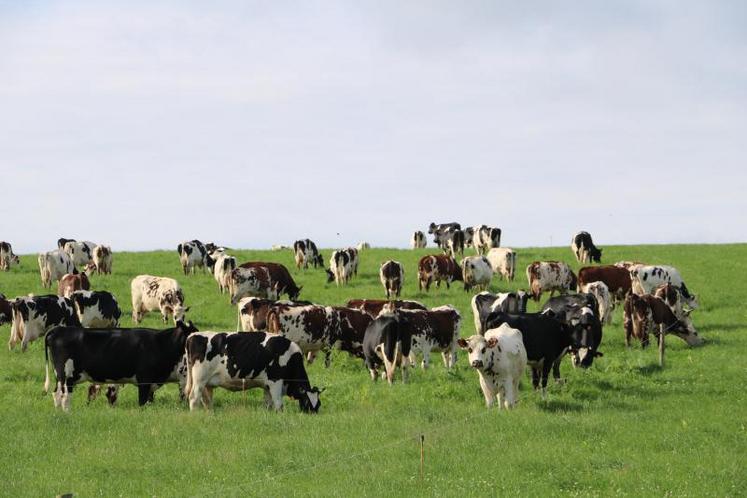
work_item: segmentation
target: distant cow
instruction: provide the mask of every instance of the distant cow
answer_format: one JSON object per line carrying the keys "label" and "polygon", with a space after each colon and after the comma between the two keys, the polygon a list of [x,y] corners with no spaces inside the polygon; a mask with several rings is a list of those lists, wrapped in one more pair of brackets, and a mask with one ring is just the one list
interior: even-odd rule
{"label": "distant cow", "polygon": [[363,311],[372,317],[377,317],[382,311],[387,304],[392,309],[416,309],[425,310],[427,309],[423,304],[416,301],[404,300],[391,300],[365,299],[354,299],[347,302],[346,307],[350,308],[359,309]]}
{"label": "distant cow", "polygon": [[196,268],[206,269],[211,272],[215,261],[212,259],[206,246],[200,241],[195,239],[190,241],[185,241],[177,246],[177,250],[184,275],[190,273],[194,274]]}
{"label": "distant cow", "polygon": [[26,351],[28,344],[43,336],[50,330],[58,325],[79,326],[80,324],[74,310],[72,302],[67,298],[51,295],[20,297],[11,302],[11,306],[13,318],[9,342],[9,349],[13,349],[16,343],[21,342],[22,351]]}
{"label": "distant cow", "polygon": [[481,290],[488,290],[493,274],[492,268],[486,257],[482,256],[470,256],[464,258],[461,262],[461,270],[464,283],[464,291],[474,288]]}
{"label": "distant cow", "polygon": [[504,408],[509,409],[515,406],[519,393],[520,380],[527,365],[527,353],[525,349],[521,332],[504,323],[496,329],[489,330],[483,335],[474,335],[466,339],[458,339],[458,346],[467,352],[469,364],[478,372],[481,388],[488,408],[492,407],[497,398],[499,409]]}
{"label": "distant cow", "polygon": [[484,225],[479,225],[481,226],[469,227],[464,230],[465,234],[465,242],[468,247],[470,246],[474,248],[477,253],[481,255],[485,254],[491,249],[500,247],[501,229]]}
{"label": "distant cow", "polygon": [[457,343],[460,334],[461,316],[455,308],[447,305],[433,308],[427,311],[398,309],[393,313],[400,318],[402,325],[407,328],[412,339],[411,352],[411,362],[415,363],[415,354],[420,353],[423,357],[421,366],[424,370],[430,366],[430,352],[441,352],[445,368],[453,368],[456,361]]}
{"label": "distant cow", "polygon": [[315,268],[324,266],[324,263],[315,243],[309,239],[304,239],[295,241],[293,247],[296,265],[299,269],[302,267],[306,269],[311,264]]}
{"label": "distant cow", "polygon": [[402,264],[393,260],[388,260],[381,265],[380,270],[380,280],[385,290],[387,300],[395,297],[399,298],[404,281],[404,268]]}
{"label": "distant cow", "polygon": [[74,266],[79,267],[84,267],[93,261],[93,251],[96,246],[93,242],[87,241],[69,241],[65,243],[63,250],[69,255],[73,262]]}
{"label": "distant cow", "polygon": [[668,283],[675,287],[681,294],[685,303],[692,308],[698,308],[698,301],[696,296],[691,294],[681,277],[679,272],[675,267],[659,265],[646,266],[634,267],[629,271],[632,285],[633,292],[639,295],[650,294],[659,286],[663,284]]}
{"label": "distant cow", "polygon": [[421,231],[415,231],[412,236],[410,244],[412,249],[425,248],[427,244],[426,235]]}
{"label": "distant cow", "polygon": [[539,301],[542,294],[549,291],[551,296],[556,291],[565,294],[570,290],[576,288],[577,280],[576,276],[567,264],[563,262],[553,261],[536,261],[527,266],[526,273],[531,293],[535,301]]}
{"label": "distant cow", "polygon": [[429,227],[428,233],[433,235],[436,246],[445,250],[446,246],[444,239],[442,241],[442,237],[447,231],[461,230],[461,224],[455,222],[441,224],[431,223]]}
{"label": "distant cow", "polygon": [[19,260],[18,256],[13,253],[12,247],[10,243],[4,241],[0,241],[0,270],[5,271],[9,271],[12,264],[19,264]]}
{"label": "distant cow", "polygon": [[153,400],[153,392],[165,383],[180,381],[179,366],[184,361],[185,343],[188,336],[198,330],[193,324],[179,321],[174,328],[159,330],[140,328],[123,329],[67,327],[57,327],[50,331],[45,340],[45,392],[49,390],[50,382],[48,367],[50,356],[56,378],[54,405],[66,411],[70,410],[72,393],[75,384],[88,381],[97,384],[135,384],[138,389],[138,402],[141,406]]}
{"label": "distant cow", "polygon": [[359,251],[372,249],[370,243],[363,241],[364,242],[359,242],[356,248]]}
{"label": "distant cow", "polygon": [[578,288],[582,288],[587,285],[593,282],[603,282],[607,287],[611,295],[618,301],[622,301],[631,290],[631,280],[630,273],[624,268],[613,265],[596,266],[584,267],[579,270],[578,277]]}
{"label": "distant cow", "polygon": [[290,299],[296,300],[302,288],[297,286],[286,267],[282,264],[269,262],[245,262],[231,272],[229,280],[229,290],[231,294],[231,304],[235,306],[242,297],[251,296],[262,297],[270,299],[277,299],[283,294],[287,294]]}
{"label": "distant cow", "polygon": [[184,307],[184,294],[178,282],[171,278],[146,275],[138,275],[131,282],[132,310],[132,317],[135,324],[139,323],[146,312],[159,310],[163,320],[166,323],[170,314],[175,322],[183,321],[186,313],[190,309]]}
{"label": "distant cow", "polygon": [[571,248],[578,262],[585,263],[596,262],[601,263],[602,250],[596,247],[593,243],[591,235],[585,231],[580,231],[572,237]]}
{"label": "distant cow", "polygon": [[330,268],[327,272],[328,276],[328,282],[334,281],[338,286],[347,284],[350,279],[353,275],[357,275],[358,261],[358,250],[354,248],[347,248],[349,249],[337,250],[332,253],[330,260]]}
{"label": "distant cow", "polygon": [[594,295],[597,301],[598,307],[598,315],[603,324],[611,324],[614,307],[614,301],[606,284],[600,281],[596,281],[580,286],[580,292],[587,293]]}
{"label": "distant cow", "polygon": [[213,270],[214,278],[218,284],[221,294],[229,290],[230,286],[230,280],[231,272],[236,268],[237,264],[235,257],[234,257],[222,252],[216,252],[215,254]]}
{"label": "distant cow", "polygon": [[74,291],[83,290],[90,290],[90,283],[88,277],[85,272],[77,273],[77,269],[75,273],[65,274],[60,280],[58,284],[58,291],[56,295],[69,298]]}
{"label": "distant cow", "polygon": [[465,235],[463,231],[457,229],[455,230],[448,230],[441,234],[440,239],[442,248],[445,254],[451,255],[453,258],[458,254],[463,256],[465,243]]}
{"label": "distant cow", "polygon": [[514,281],[516,264],[516,252],[509,248],[492,248],[487,252],[486,257],[489,262],[493,272],[501,276],[501,279],[505,279],[509,281]]}
{"label": "distant cow", "polygon": [[113,328],[118,326],[121,315],[121,311],[117,302],[113,295],[106,291],[96,291],[80,290],[72,293],[70,297],[80,324],[84,327],[103,328]]}
{"label": "distant cow", "polygon": [[93,266],[98,274],[112,274],[112,251],[110,246],[98,245],[93,248]]}
{"label": "distant cow", "polygon": [[378,379],[378,368],[383,365],[385,377],[390,385],[394,382],[394,375],[397,367],[401,368],[403,382],[407,382],[412,340],[410,328],[402,325],[396,313],[385,312],[381,314],[369,324],[364,334],[363,351],[366,365],[374,382]]}
{"label": "distant cow", "polygon": [[505,293],[493,294],[486,292],[481,292],[472,297],[471,304],[475,327],[475,331],[479,334],[483,334],[485,330],[485,321],[490,313],[494,311],[501,311],[514,314],[526,313],[527,302],[530,295],[523,291]]}
{"label": "distant cow", "polygon": [[51,287],[52,281],[59,281],[65,274],[73,273],[75,266],[70,256],[65,252],[61,250],[54,250],[39,254],[38,259],[38,263],[40,271],[42,285],[47,288]]}
{"label": "distant cow", "polygon": [[426,289],[424,290],[429,291],[431,283],[435,282],[438,288],[442,280],[446,283],[448,289],[452,281],[463,281],[461,269],[453,257],[445,255],[429,255],[421,258],[418,267],[418,286],[419,290]]}

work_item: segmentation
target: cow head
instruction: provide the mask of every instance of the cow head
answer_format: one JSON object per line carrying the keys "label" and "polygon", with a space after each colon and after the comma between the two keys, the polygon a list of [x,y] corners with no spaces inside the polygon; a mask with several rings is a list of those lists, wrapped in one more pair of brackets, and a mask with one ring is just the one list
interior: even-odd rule
{"label": "cow head", "polygon": [[300,386],[298,390],[299,397],[298,399],[301,411],[308,413],[317,413],[321,405],[320,394],[325,390],[324,388],[320,389],[316,387],[312,387],[308,389]]}
{"label": "cow head", "polygon": [[592,247],[589,251],[590,256],[592,261],[597,263],[601,263],[602,251],[603,250],[595,247]]}
{"label": "cow head", "polygon": [[199,331],[197,327],[195,326],[191,320],[187,322],[178,319],[175,323],[175,329],[177,329],[181,332],[187,336],[195,332]]}
{"label": "cow head", "polygon": [[601,352],[596,351],[601,334],[601,323],[590,307],[584,305],[580,310],[570,311],[573,315],[570,320],[571,351],[572,361],[573,365],[587,368],[591,366],[595,357],[604,356]]}
{"label": "cow head", "polygon": [[327,275],[327,283],[330,283],[334,281],[335,277],[334,273],[329,269],[325,269],[325,271]]}
{"label": "cow head", "polygon": [[698,334],[689,317],[689,315],[692,310],[688,310],[685,314],[684,318],[677,321],[667,332],[675,335],[685,341],[690,346],[698,346],[703,344],[703,339]]}
{"label": "cow head", "polygon": [[437,226],[434,221],[433,223],[430,223],[428,231],[429,234],[434,234],[437,228]]}
{"label": "cow head", "polygon": [[493,366],[493,350],[500,352],[500,347],[495,336],[488,339],[480,335],[474,335],[466,339],[460,338],[457,342],[460,348],[467,351],[469,364],[475,369],[483,371],[490,371]]}

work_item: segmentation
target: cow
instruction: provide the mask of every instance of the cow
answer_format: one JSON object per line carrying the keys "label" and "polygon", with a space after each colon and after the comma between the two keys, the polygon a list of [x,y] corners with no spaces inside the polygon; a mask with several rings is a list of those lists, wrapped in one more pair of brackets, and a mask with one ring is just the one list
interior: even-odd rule
{"label": "cow", "polygon": [[90,290],[90,282],[85,271],[80,273],[79,273],[74,269],[75,273],[70,273],[63,276],[59,281],[57,295],[63,297],[69,298],[74,291],[83,290]]}
{"label": "cow", "polygon": [[549,291],[551,298],[555,291],[565,294],[570,290],[575,289],[577,284],[577,277],[566,263],[555,261],[536,261],[527,266],[526,273],[531,293],[535,301],[539,301],[543,292]]}
{"label": "cow", "polygon": [[74,271],[75,267],[72,260],[68,254],[60,249],[39,254],[38,259],[38,263],[40,271],[42,285],[47,288],[50,288],[53,281],[57,281],[65,275]]}
{"label": "cow", "polygon": [[371,247],[370,243],[363,241],[364,242],[359,242],[356,248],[359,251],[367,250],[371,249]]}
{"label": "cow", "polygon": [[59,250],[64,250],[65,246],[68,242],[76,242],[76,239],[59,238],[57,242],[57,246]]}
{"label": "cow", "polygon": [[12,321],[13,313],[11,305],[11,301],[6,299],[5,295],[0,293],[0,327],[6,323],[11,323]]}
{"label": "cow", "polygon": [[683,310],[683,301],[682,296],[678,289],[668,282],[660,285],[654,290],[653,295],[662,299],[668,306],[679,320],[686,321],[684,320],[689,320],[690,311]]}
{"label": "cow", "polygon": [[441,280],[445,282],[448,290],[452,281],[463,281],[461,269],[453,257],[445,255],[429,255],[421,258],[418,265],[418,286],[419,290],[426,289],[424,290],[429,291],[431,283],[435,282],[437,287],[440,287]]}
{"label": "cow", "polygon": [[413,310],[397,309],[394,313],[399,316],[402,325],[408,329],[412,340],[410,352],[410,363],[415,364],[415,354],[420,353],[423,358],[421,365],[424,370],[430,366],[430,352],[441,352],[445,368],[451,369],[455,364],[457,357],[457,341],[460,335],[461,317],[459,313],[454,307],[446,305],[424,311],[420,310]]}
{"label": "cow", "polygon": [[190,273],[194,274],[196,268],[206,269],[212,273],[214,262],[207,248],[201,241],[195,239],[190,241],[184,241],[177,246],[177,250],[184,275]]}
{"label": "cow", "polygon": [[412,340],[410,328],[402,326],[398,314],[386,311],[380,314],[369,324],[365,331],[363,345],[364,362],[369,371],[373,381],[378,380],[378,369],[383,363],[384,369],[383,374],[391,386],[394,381],[394,376],[397,366],[401,368],[403,383],[407,382]]}
{"label": "cow", "polygon": [[12,247],[10,243],[4,241],[0,241],[0,271],[9,271],[12,264],[20,264],[19,257],[13,253]]}
{"label": "cow", "polygon": [[80,323],[83,327],[102,328],[111,328],[118,327],[121,315],[121,311],[115,297],[110,293],[106,291],[100,291],[78,290],[71,294],[70,299],[73,304],[76,314]]}
{"label": "cow", "polygon": [[440,238],[441,242],[441,246],[445,254],[456,257],[456,254],[463,255],[465,242],[465,235],[463,231],[459,230],[448,230],[442,234]]}
{"label": "cow", "polygon": [[485,321],[488,315],[493,311],[501,311],[515,314],[526,313],[527,302],[530,295],[523,291],[494,294],[485,291],[477,294],[472,298],[471,303],[475,327],[475,331],[479,334],[483,334],[485,330]]}
{"label": "cow", "polygon": [[97,246],[93,242],[87,241],[67,241],[64,246],[63,249],[71,258],[75,267],[84,267],[93,261],[93,249]]}
{"label": "cow", "polygon": [[552,310],[551,316],[563,321],[570,321],[570,317],[583,307],[588,307],[595,316],[599,319],[598,308],[598,303],[594,295],[586,293],[576,293],[578,294],[563,295],[550,298],[542,307],[541,311],[545,313]]}
{"label": "cow", "polygon": [[427,244],[426,235],[421,231],[415,231],[411,239],[410,244],[412,249],[416,249],[425,248]]}
{"label": "cow", "polygon": [[466,339],[459,339],[458,344],[460,348],[467,351],[469,364],[478,372],[481,388],[488,408],[492,407],[497,398],[499,409],[505,408],[510,409],[514,407],[518,399],[520,379],[527,365],[527,353],[524,346],[521,332],[504,323],[496,329],[488,330],[484,335],[474,335]]}
{"label": "cow", "polygon": [[614,264],[614,266],[626,269],[628,271],[634,267],[643,266],[647,265],[646,264],[641,262],[633,261],[619,261]]}
{"label": "cow", "polygon": [[598,315],[602,323],[608,325],[612,323],[612,319],[614,307],[614,301],[606,284],[600,281],[596,281],[585,284],[579,288],[581,292],[591,294],[596,298],[598,306]]}
{"label": "cow", "polygon": [[79,322],[72,303],[68,298],[51,295],[19,297],[10,303],[12,314],[12,323],[8,349],[13,349],[17,343],[21,341],[21,349],[25,352],[29,343],[44,335],[57,325],[80,326]]}
{"label": "cow", "polygon": [[95,269],[97,274],[112,274],[112,251],[110,246],[98,245],[94,247],[92,256],[93,260],[92,265],[91,263],[88,268]]}
{"label": "cow", "polygon": [[598,313],[598,304],[595,297],[591,294],[577,294],[565,296],[558,296],[550,299],[542,308],[542,312],[555,318],[570,328],[572,342],[578,346],[568,351],[571,353],[573,366],[580,366],[584,368],[590,368],[595,357],[604,356],[598,350],[602,340],[602,326]]}
{"label": "cow", "polygon": [[442,236],[448,231],[461,230],[461,226],[459,223],[455,222],[439,224],[432,222],[429,226],[428,233],[433,235],[436,246],[440,248],[445,249],[446,248],[445,241],[442,240]]}
{"label": "cow", "polygon": [[488,290],[493,274],[492,268],[486,257],[482,256],[470,256],[464,258],[461,262],[461,269],[464,285],[464,290],[467,291],[475,287],[481,290]]}
{"label": "cow", "polygon": [[171,314],[175,324],[180,321],[184,321],[185,314],[190,310],[184,307],[184,294],[178,282],[171,278],[146,275],[138,275],[131,282],[132,312],[133,323],[138,324],[146,312],[159,310],[165,323],[168,319]]}
{"label": "cow", "polygon": [[404,284],[404,266],[398,262],[393,260],[389,260],[381,264],[379,275],[381,283],[385,290],[386,298],[390,299],[394,297],[400,298],[401,290]]}
{"label": "cow", "polygon": [[578,277],[578,288],[581,289],[586,285],[595,282],[602,282],[607,286],[610,293],[617,301],[622,301],[627,294],[631,292],[631,279],[629,271],[623,268],[613,265],[595,266],[583,267],[579,270]]}
{"label": "cow", "polygon": [[368,325],[372,322],[373,318],[363,310],[337,306],[333,306],[331,311],[335,314],[336,322],[336,345],[339,349],[359,358],[363,358],[363,342]]}
{"label": "cow", "polygon": [[681,277],[679,271],[675,268],[671,266],[657,265],[659,266],[651,265],[647,266],[634,267],[629,270],[633,292],[639,295],[650,294],[659,286],[665,283],[669,283],[675,287],[681,294],[685,304],[694,309],[698,307],[698,301],[696,296],[691,294]]}
{"label": "cow", "polygon": [[416,301],[404,300],[388,300],[366,299],[353,299],[346,302],[346,307],[355,309],[359,309],[363,311],[373,318],[377,317],[382,311],[385,306],[388,305],[394,309],[411,309],[428,310],[423,304]]}
{"label": "cow", "polygon": [[294,242],[293,247],[295,258],[297,268],[302,268],[307,269],[310,263],[315,268],[324,266],[323,259],[319,252],[315,243],[309,239],[304,239],[302,240],[298,240]]}
{"label": "cow", "polygon": [[86,381],[96,384],[135,384],[138,389],[138,402],[140,406],[153,401],[153,393],[163,384],[173,382],[184,382],[179,371],[184,368],[185,344],[188,336],[198,330],[191,322],[177,321],[175,328],[160,330],[142,328],[103,328],[55,327],[45,337],[45,392],[49,391],[50,385],[49,368],[50,356],[56,378],[56,386],[53,398],[55,407],[69,412],[74,385]]}
{"label": "cow", "polygon": [[501,229],[484,225],[479,225],[481,226],[469,227],[465,230],[465,241],[467,246],[474,248],[478,255],[483,255],[493,248],[498,248],[500,245]]}
{"label": "cow", "polygon": [[[643,348],[649,345],[649,334],[653,331],[657,336],[659,347],[659,366],[664,367],[665,343],[665,334],[673,334],[685,341],[688,345],[693,346],[699,345],[703,342],[692,324],[689,320],[679,320],[664,300],[651,294],[639,295],[632,293],[626,297],[624,305],[624,320],[625,340],[626,346],[630,348],[630,342],[632,337],[638,338]],[[653,328],[658,325],[658,331]]]}
{"label": "cow", "polygon": [[485,330],[496,328],[505,323],[511,327],[521,331],[524,345],[527,353],[528,362],[532,369],[532,382],[535,389],[542,388],[542,398],[545,398],[548,378],[551,368],[556,381],[560,378],[559,365],[564,355],[573,345],[570,331],[568,326],[552,317],[539,313],[511,314],[500,311],[494,311],[486,318]]}
{"label": "cow", "polygon": [[270,309],[273,305],[278,304],[292,306],[303,306],[312,304],[311,302],[305,301],[276,301],[272,299],[253,297],[243,297],[238,303],[238,316],[237,331],[243,331],[250,332],[263,331],[267,329],[267,316]]}
{"label": "cow", "polygon": [[189,336],[186,341],[187,379],[185,392],[189,398],[189,407],[192,412],[202,406],[208,409],[212,408],[212,392],[215,387],[221,387],[233,391],[242,391],[256,387],[264,389],[266,406],[277,411],[283,410],[283,396],[286,395],[298,401],[302,412],[317,413],[321,405],[320,395],[323,390],[311,386],[303,362],[303,357],[299,346],[283,337],[261,332],[249,334],[222,332],[198,332]]}
{"label": "cow", "polygon": [[229,290],[231,294],[231,304],[235,306],[242,297],[250,296],[263,297],[270,299],[277,299],[280,295],[287,294],[290,300],[296,300],[302,288],[296,285],[287,268],[283,264],[268,262],[245,262],[231,272],[229,280]]}
{"label": "cow", "polygon": [[485,257],[487,258],[494,273],[500,275],[502,281],[504,278],[509,281],[514,281],[516,264],[516,253],[513,249],[507,248],[492,248],[487,253]]}
{"label": "cow", "polygon": [[221,295],[230,289],[230,282],[231,272],[236,268],[237,264],[235,257],[229,255],[223,252],[214,252],[215,256],[213,270],[214,278],[218,284]]}
{"label": "cow", "polygon": [[594,262],[601,263],[602,249],[597,248],[593,243],[591,235],[585,231],[580,231],[573,236],[571,243],[571,248],[578,262],[583,263],[589,263]]}
{"label": "cow", "polygon": [[346,285],[353,275],[357,275],[358,259],[358,253],[357,249],[351,248],[334,251],[330,259],[330,269],[326,270],[328,275],[328,283],[334,281],[337,286]]}

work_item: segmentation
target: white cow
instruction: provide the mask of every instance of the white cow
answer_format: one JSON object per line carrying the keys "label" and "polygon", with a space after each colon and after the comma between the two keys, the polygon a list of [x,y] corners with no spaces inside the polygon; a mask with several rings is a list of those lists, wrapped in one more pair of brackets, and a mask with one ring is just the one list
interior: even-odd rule
{"label": "white cow", "polygon": [[614,302],[607,286],[604,282],[598,281],[597,281],[582,285],[581,292],[588,293],[594,295],[598,304],[598,310],[600,319],[603,324],[611,324],[612,320],[612,313],[614,309]]}
{"label": "white cow", "polygon": [[521,332],[504,323],[498,328],[488,330],[484,336],[474,335],[466,339],[458,339],[459,346],[468,352],[470,365],[478,371],[480,383],[487,407],[492,407],[497,397],[499,409],[503,408],[510,409],[516,404],[519,391],[519,383],[527,364],[527,354],[524,346]]}
{"label": "white cow", "polygon": [[464,289],[469,290],[475,286],[480,290],[487,290],[490,284],[493,274],[493,270],[487,258],[483,256],[470,256],[464,258],[461,262],[462,273],[464,284]]}
{"label": "white cow", "polygon": [[65,275],[73,272],[75,266],[69,254],[61,250],[57,249],[52,251],[41,253],[38,257],[38,263],[40,271],[42,286],[50,288],[53,281],[59,281]]}
{"label": "white cow", "polygon": [[63,249],[71,258],[75,267],[86,266],[93,261],[93,251],[96,246],[93,242],[87,241],[67,241],[64,246]]}
{"label": "white cow", "polygon": [[644,265],[631,267],[630,272],[632,289],[633,293],[640,295],[648,294],[652,294],[656,288],[663,284],[669,283],[679,291],[683,298],[684,303],[693,308],[698,308],[698,301],[696,296],[691,294],[682,279],[678,270],[672,266],[656,265]]}
{"label": "white cow", "polygon": [[215,259],[213,270],[215,279],[218,284],[221,293],[223,293],[229,289],[231,272],[236,268],[237,264],[235,257],[229,255],[221,251],[210,254]]}
{"label": "white cow", "polygon": [[98,245],[93,250],[93,265],[97,273],[112,274],[112,251],[110,246]]}
{"label": "white cow", "polygon": [[516,252],[510,248],[502,247],[504,248],[493,248],[489,250],[486,256],[494,273],[500,274],[501,279],[505,279],[509,281],[513,281],[515,277],[516,259]]}
{"label": "white cow", "polygon": [[370,243],[363,241],[364,242],[360,242],[356,247],[358,251],[367,250],[371,248]]}
{"label": "white cow", "polygon": [[139,323],[146,312],[159,310],[165,323],[168,319],[168,315],[172,315],[175,324],[179,321],[184,321],[185,314],[190,310],[184,307],[184,296],[181,288],[177,281],[171,278],[146,275],[139,275],[132,280],[131,284],[132,306],[132,316],[135,323]]}

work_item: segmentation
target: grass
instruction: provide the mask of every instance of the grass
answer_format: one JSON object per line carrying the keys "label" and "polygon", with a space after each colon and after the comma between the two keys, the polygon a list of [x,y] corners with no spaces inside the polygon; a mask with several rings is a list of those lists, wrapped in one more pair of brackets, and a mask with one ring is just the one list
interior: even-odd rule
{"label": "grass", "polygon": [[[307,368],[313,384],[327,387],[319,416],[302,415],[290,399],[283,414],[265,411],[260,390],[242,394],[216,390],[214,412],[191,413],[179,400],[175,384],[160,389],[155,404],[139,409],[133,387],[123,388],[117,408],[108,408],[103,397],[86,406],[83,385],[75,391],[71,415],[55,411],[50,396],[43,396],[43,341],[33,343],[26,354],[4,349],[0,354],[0,478],[5,496],[50,496],[69,491],[81,496],[330,496],[433,495],[456,496],[521,495],[736,496],[747,494],[747,369],[743,356],[747,346],[747,245],[679,245],[665,246],[605,247],[605,261],[628,259],[678,266],[690,289],[699,295],[701,306],[693,315],[694,323],[707,343],[693,350],[675,337],[668,341],[666,369],[658,369],[656,349],[624,348],[621,309],[615,311],[614,324],[605,328],[602,351],[606,354],[588,371],[573,370],[568,361],[563,362],[564,385],[552,385],[547,402],[530,389],[528,378],[523,382],[518,409],[511,412],[486,411],[476,375],[461,356],[454,371],[446,371],[438,360],[429,371],[414,370],[409,385],[372,383],[361,362],[336,351],[329,370],[319,361]],[[236,314],[210,275],[181,276],[176,251],[114,254],[114,275],[92,277],[93,288],[113,291],[126,314],[130,312],[129,282],[135,275],[145,273],[176,277],[183,286],[192,319],[201,330],[235,330]],[[303,289],[301,298],[329,304],[341,304],[353,297],[382,298],[378,264],[389,258],[400,260],[406,267],[405,298],[421,300],[428,305],[454,304],[463,315],[463,335],[474,333],[468,295],[458,286],[425,294],[417,292],[416,261],[431,250],[374,249],[362,252],[359,276],[345,289],[326,284],[323,270],[292,271]],[[34,256],[23,256],[21,266],[0,275],[0,291],[10,296],[42,292]],[[527,248],[519,251],[519,268],[536,259],[572,260],[569,248]],[[277,260],[292,268],[291,252],[234,251],[239,260]],[[492,291],[526,287],[522,269],[512,285],[494,279]],[[419,435],[425,435],[425,473],[420,479]],[[158,314],[149,314],[143,325],[161,327]],[[128,315],[122,325],[132,325]]]}

